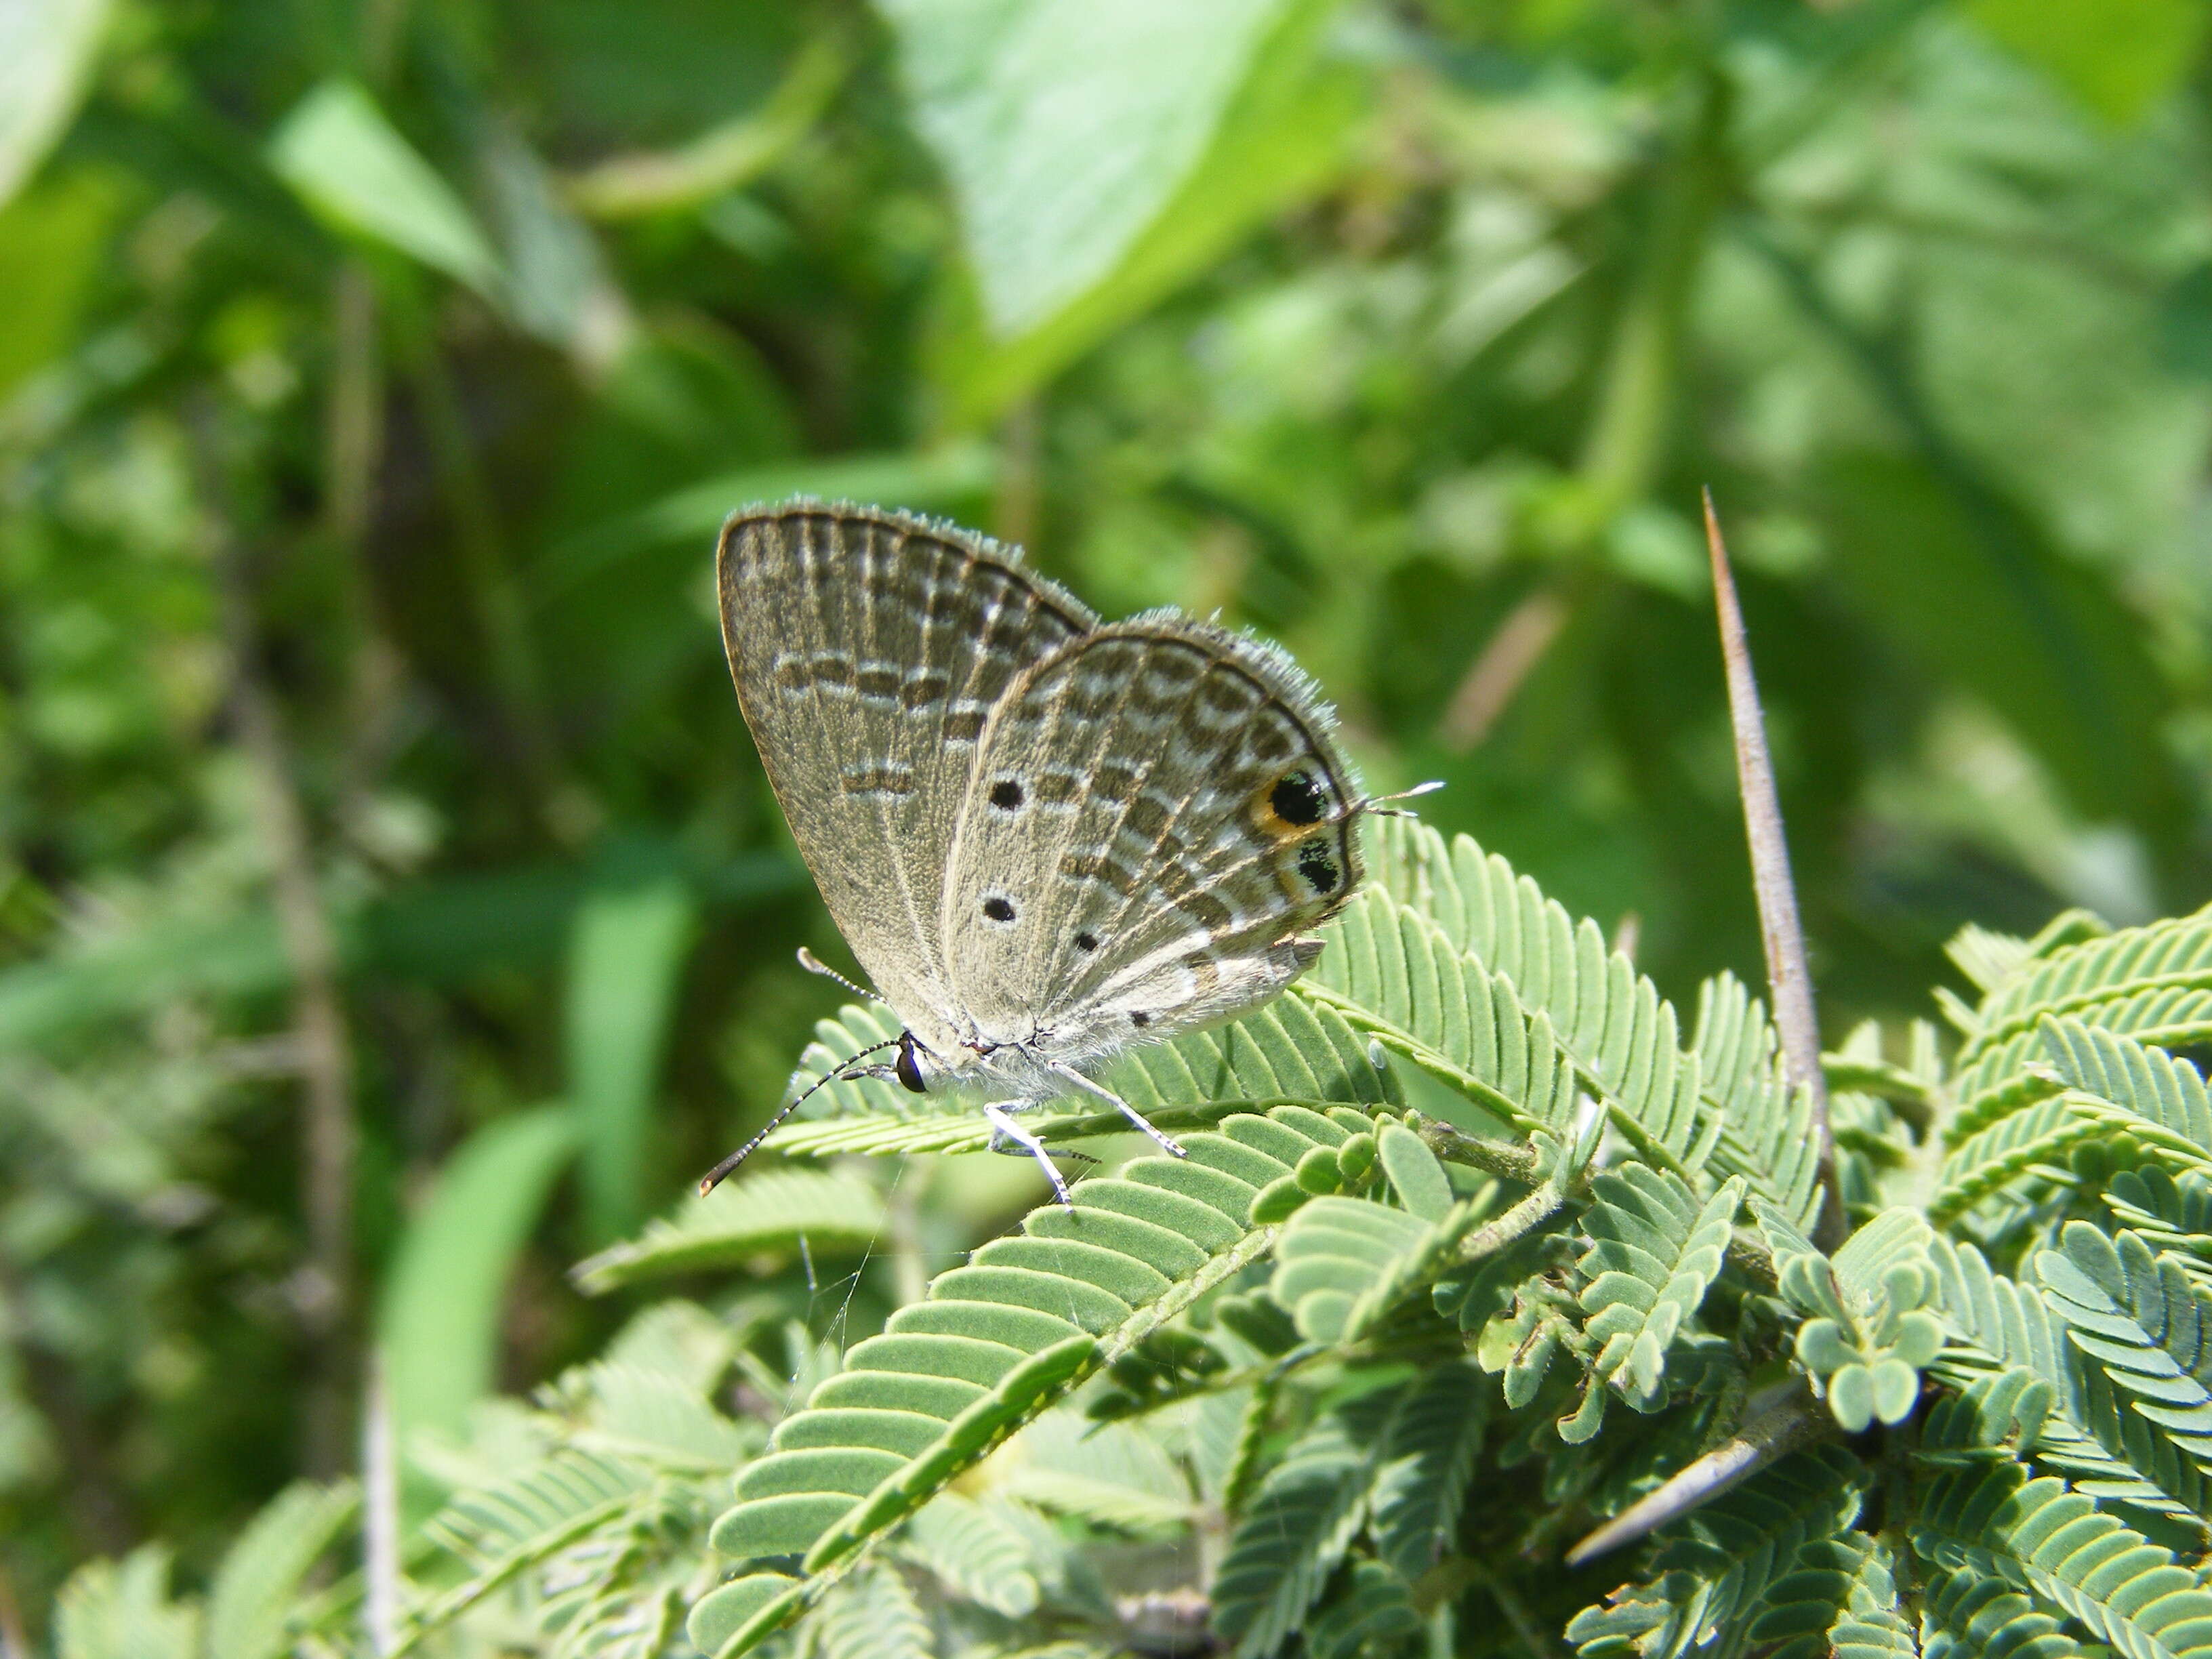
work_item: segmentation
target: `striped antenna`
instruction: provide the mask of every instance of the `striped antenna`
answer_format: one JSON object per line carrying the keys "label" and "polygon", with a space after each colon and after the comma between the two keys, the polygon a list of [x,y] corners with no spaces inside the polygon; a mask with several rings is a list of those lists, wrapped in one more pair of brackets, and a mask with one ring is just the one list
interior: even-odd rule
{"label": "striped antenna", "polygon": [[[704,1197],[731,1174],[796,1109],[815,1093],[832,1081],[858,1080],[877,1068],[865,1067],[854,1073],[841,1069],[830,1073],[779,1109],[753,1137],[714,1167],[699,1182],[698,1193]],[[845,1065],[884,1048],[895,1047],[901,1039],[891,1038],[862,1049],[848,1059]]]}

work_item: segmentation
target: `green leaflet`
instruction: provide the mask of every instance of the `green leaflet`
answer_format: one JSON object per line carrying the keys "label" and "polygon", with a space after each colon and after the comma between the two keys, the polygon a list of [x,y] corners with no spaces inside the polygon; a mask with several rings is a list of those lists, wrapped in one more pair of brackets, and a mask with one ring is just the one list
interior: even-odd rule
{"label": "green leaflet", "polygon": [[1700,1304],[1723,1259],[1734,1217],[1743,1201],[1744,1182],[1734,1176],[1700,1206],[1680,1179],[1644,1165],[1630,1163],[1592,1180],[1592,1200],[1580,1223],[1589,1241],[1577,1266],[1588,1282],[1581,1295],[1586,1334],[1596,1348],[1583,1407],[1560,1425],[1563,1437],[1576,1443],[1595,1433],[1601,1419],[1603,1389],[1608,1384],[1638,1411],[1656,1411],[1665,1401],[1663,1374],[1666,1352]]}
{"label": "green leaflet", "polygon": [[1486,1396],[1474,1370],[1464,1361],[1438,1364],[1405,1392],[1390,1419],[1371,1494],[1372,1528],[1378,1553],[1397,1575],[1410,1583],[1429,1570],[1451,1547],[1487,1424]]}
{"label": "green leaflet", "polygon": [[2053,1476],[2033,1479],[2022,1464],[2008,1461],[1959,1469],[1921,1487],[1908,1528],[1915,1553],[1944,1569],[1966,1568],[2017,1583],[2076,1618],[2128,1659],[2197,1659],[2212,1653],[2212,1598],[2172,1557]]}
{"label": "green leaflet", "polygon": [[2038,1465],[2064,1475],[2075,1488],[2103,1499],[2118,1499],[2159,1512],[2180,1512],[2181,1507],[2120,1453],[2106,1449],[2093,1424],[2102,1422],[2115,1447],[2126,1444],[2115,1423],[2084,1395],[2080,1367],[2069,1360],[2064,1328],[2046,1297],[1992,1270],[1975,1248],[1937,1238],[1929,1249],[1937,1279],[1936,1304],[1945,1321],[1950,1342],[1930,1371],[1955,1386],[1969,1386],[2000,1370],[2017,1369],[2049,1390],[2051,1414],[2041,1425],[2033,1455]]}
{"label": "green leaflet", "polygon": [[1830,1261],[1772,1207],[1754,1204],[1764,1235],[1775,1260],[1781,1292],[1808,1317],[1797,1332],[1796,1353],[1845,1431],[1860,1432],[1875,1420],[1893,1425],[1909,1415],[1919,1395],[1920,1375],[1944,1346],[1942,1322],[1925,1306],[1937,1292],[1937,1271],[1930,1255],[1933,1231],[1918,1212],[1900,1206],[1883,1212],[1854,1234]]}
{"label": "green leaflet", "polygon": [[1896,1583],[1887,1549],[1862,1533],[1850,1532],[1809,1540],[1800,1547],[1794,1567],[1770,1587],[1764,1608],[1749,1630],[1752,1643],[1773,1643],[1766,1659],[1918,1659],[1911,1628],[1898,1611]]}
{"label": "green leaflet", "polygon": [[325,1487],[301,1481],[286,1489],[257,1516],[226,1553],[211,1583],[207,1608],[206,1638],[210,1659],[272,1659],[287,1650],[286,1628],[292,1600],[314,1563],[358,1513],[358,1496],[349,1483]]}
{"label": "green leaflet", "polygon": [[2115,933],[2088,933],[2080,912],[2067,912],[2021,948],[2018,964],[1986,984],[1984,1002],[1967,1017],[1968,1036],[1957,1057],[1954,1091],[1960,1109],[1946,1127],[1946,1139],[1954,1146],[2050,1090],[2026,1075],[2023,1068],[2045,1054],[2038,1027],[2046,1015],[2141,1042],[2172,1046],[2200,1042],[2212,1033],[2212,916],[2202,912]]}
{"label": "green leaflet", "polygon": [[2212,1297],[2194,1285],[2175,1257],[2155,1255],[2137,1234],[2124,1231],[2112,1239],[2085,1222],[2075,1221],[2064,1229],[2062,1250],[2045,1249],[2036,1257],[2036,1273],[2073,1346],[2082,1357],[2086,1412],[2107,1448],[2156,1480],[2160,1487],[2203,1516],[2212,1505]]}
{"label": "green leaflet", "polygon": [[573,1449],[565,1449],[498,1484],[457,1495],[427,1525],[428,1535],[461,1558],[471,1570],[470,1577],[416,1613],[409,1642],[445,1623],[496,1589],[569,1543],[648,1500],[651,1473],[633,1462]]}
{"label": "green leaflet", "polygon": [[1860,1504],[1858,1464],[1838,1447],[1826,1446],[1791,1455],[1695,1511],[1662,1536],[1672,1536],[1653,1561],[1654,1577],[1577,1614],[1565,1631],[1583,1659],[1677,1659],[1761,1607],[1771,1585],[1794,1565],[1804,1544],[1842,1533],[1856,1519]]}
{"label": "green leaflet", "polygon": [[966,1264],[939,1275],[923,1299],[894,1314],[883,1334],[854,1346],[841,1372],[817,1386],[806,1406],[777,1427],[771,1452],[739,1472],[737,1504],[714,1524],[714,1547],[743,1561],[801,1556],[804,1577],[714,1604],[746,1612],[721,1632],[717,1654],[743,1653],[817,1600],[881,1538],[917,1512],[957,1476],[1093,1370],[1126,1352],[1199,1295],[1259,1257],[1274,1237],[1247,1218],[1262,1174],[1288,1175],[1297,1153],[1342,1146],[1366,1120],[1342,1107],[1343,1121],[1300,1106],[1283,1106],[1263,1115],[1232,1112],[1215,1129],[1184,1137],[1188,1158],[1139,1158],[1118,1176],[1079,1182],[1072,1210],[1052,1204],[1032,1213],[1018,1233],[983,1245]]}
{"label": "green leaflet", "polygon": [[1304,1626],[1304,1650],[1315,1659],[1361,1659],[1362,1655],[1381,1655],[1401,1651],[1425,1629],[1408,1583],[1388,1565],[1375,1560],[1358,1560],[1350,1569],[1349,1581],[1325,1611]]}
{"label": "green leaflet", "polygon": [[1922,1659],[2075,1659],[2083,1650],[2059,1631],[2060,1623],[2004,1579],[1964,1566],[1936,1577],[1923,1597]]}
{"label": "green leaflet", "polygon": [[1344,1555],[1365,1512],[1373,1448],[1363,1443],[1340,1414],[1332,1414],[1308,1431],[1264,1480],[1239,1522],[1214,1582],[1212,1627],[1240,1659],[1261,1659],[1275,1651],[1298,1624]]}

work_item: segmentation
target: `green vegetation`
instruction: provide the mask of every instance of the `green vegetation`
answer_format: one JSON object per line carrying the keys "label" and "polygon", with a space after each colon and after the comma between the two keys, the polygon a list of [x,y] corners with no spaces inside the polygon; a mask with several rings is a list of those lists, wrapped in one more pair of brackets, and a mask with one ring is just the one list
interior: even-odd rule
{"label": "green vegetation", "polygon": [[[2212,595],[2203,457],[2212,432],[2212,99],[2196,0],[1630,3],[1626,0],[1055,0],[730,7],[667,0],[205,5],[71,0],[0,9],[0,1655],[87,1659],[782,1652],[825,1659],[1174,1651],[1630,1656],[2212,1654]],[[1370,839],[1371,880],[1297,990],[1238,1024],[1127,1058],[1109,1079],[1191,1150],[1176,1163],[1087,1113],[1045,1126],[1104,1159],[1063,1211],[965,1115],[872,1083],[829,1088],[712,1199],[683,1195],[785,1092],[883,1031],[792,957],[848,961],[792,853],[728,690],[708,588],[713,529],[738,503],[805,491],[937,511],[1012,538],[1109,614],[1172,602],[1279,637],[1327,686],[1372,784],[1450,783]],[[1711,484],[1735,553],[1820,994],[1847,1240],[1823,1228],[1813,1097],[1785,1078],[1770,1018],[1695,501]],[[1751,1475],[1642,1535],[1635,1507],[1715,1451]]]}

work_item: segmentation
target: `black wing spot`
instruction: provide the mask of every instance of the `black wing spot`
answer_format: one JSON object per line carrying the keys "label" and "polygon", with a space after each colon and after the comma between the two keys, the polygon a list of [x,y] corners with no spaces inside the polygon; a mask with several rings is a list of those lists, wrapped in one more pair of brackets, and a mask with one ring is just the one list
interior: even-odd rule
{"label": "black wing spot", "polygon": [[1269,805],[1276,816],[1285,823],[1303,827],[1321,821],[1328,805],[1325,791],[1310,772],[1301,769],[1289,772],[1276,783],[1269,797]]}
{"label": "black wing spot", "polygon": [[1150,1025],[1152,1016],[1149,1012],[1140,1011],[1131,1012],[1130,1018],[1133,1024],[1139,1028]]}
{"label": "black wing spot", "polygon": [[1012,923],[1016,918],[1015,908],[1010,900],[1001,896],[994,896],[985,898],[981,905],[982,913],[988,920],[1001,923]]}
{"label": "black wing spot", "polygon": [[1012,779],[1002,779],[991,788],[988,799],[992,805],[999,810],[1009,812],[1016,811],[1024,804],[1025,794],[1019,782]]}
{"label": "black wing spot", "polygon": [[1073,942],[1079,951],[1087,953],[1094,952],[1097,949],[1099,941],[1094,933],[1086,931],[1077,933]]}
{"label": "black wing spot", "polygon": [[1297,862],[1297,869],[1318,894],[1328,894],[1336,886],[1339,878],[1338,866],[1325,839],[1319,838],[1309,842],[1301,849]]}

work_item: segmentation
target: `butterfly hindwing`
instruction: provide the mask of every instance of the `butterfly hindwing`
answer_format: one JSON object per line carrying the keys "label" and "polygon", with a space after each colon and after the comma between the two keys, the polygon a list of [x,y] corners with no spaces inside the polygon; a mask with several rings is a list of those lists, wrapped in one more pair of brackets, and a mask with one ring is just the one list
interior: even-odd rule
{"label": "butterfly hindwing", "polygon": [[988,1039],[1030,1042],[1073,1060],[1241,1013],[1287,985],[1318,948],[1297,937],[1339,909],[1359,880],[1354,829],[1358,789],[1302,675],[1281,653],[1241,635],[1167,612],[1098,629],[1035,664],[1010,690],[985,731],[952,848],[942,923],[951,990]]}
{"label": "butterfly hindwing", "polygon": [[994,708],[1029,667],[1096,626],[1097,617],[1066,593],[1018,568],[1017,553],[978,537],[893,512],[800,502],[733,515],[723,531],[716,563],[725,644],[743,710],[797,845],[853,952],[896,1012],[924,1041],[949,1047],[953,1009],[939,924],[951,845],[985,726]]}

